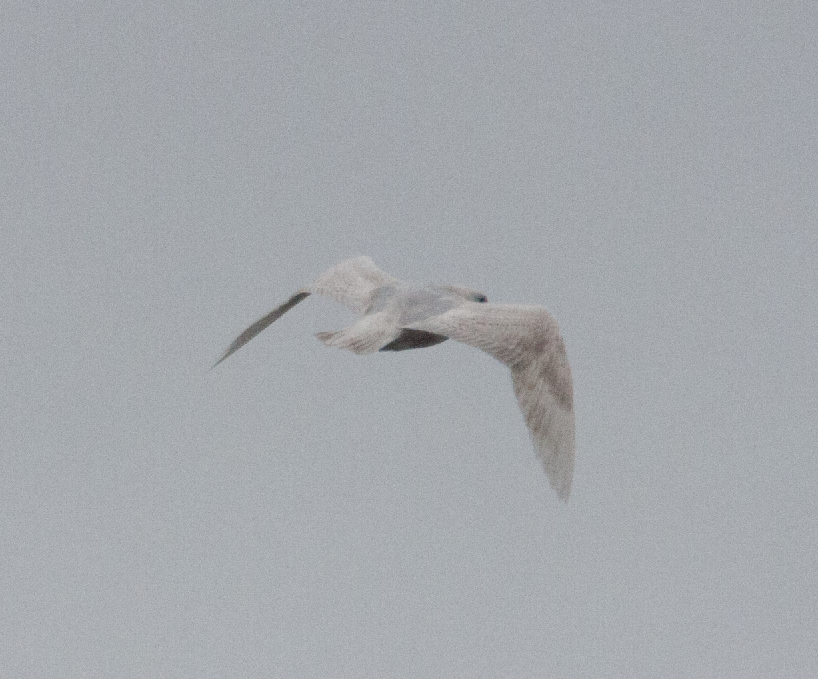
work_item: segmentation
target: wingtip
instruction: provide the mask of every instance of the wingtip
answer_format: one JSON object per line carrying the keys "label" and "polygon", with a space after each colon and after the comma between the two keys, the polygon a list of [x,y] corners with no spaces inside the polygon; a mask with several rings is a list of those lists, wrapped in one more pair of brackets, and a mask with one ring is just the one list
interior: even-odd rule
{"label": "wingtip", "polygon": [[236,340],[221,356],[211,367],[210,370],[212,370],[224,361],[242,346],[244,345],[239,343],[237,347],[238,340]]}
{"label": "wingtip", "polygon": [[227,358],[227,354],[226,354],[221,357],[214,363],[210,366],[209,371],[211,371],[214,369],[222,362]]}
{"label": "wingtip", "polygon": [[543,466],[547,478],[551,487],[557,495],[560,501],[568,504],[573,484],[574,460],[573,448],[568,455],[555,456],[553,450],[536,446],[535,450]]}

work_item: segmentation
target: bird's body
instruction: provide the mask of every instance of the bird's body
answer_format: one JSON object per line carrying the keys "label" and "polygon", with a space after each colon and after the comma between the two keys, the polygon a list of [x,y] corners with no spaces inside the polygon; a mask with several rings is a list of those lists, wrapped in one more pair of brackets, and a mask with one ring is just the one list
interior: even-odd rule
{"label": "bird's body", "polygon": [[310,294],[323,294],[360,315],[355,323],[339,331],[317,333],[317,338],[327,345],[363,354],[379,351],[396,351],[427,347],[452,339],[474,346],[492,355],[510,368],[515,392],[537,452],[551,484],[561,499],[567,501],[572,483],[575,450],[572,378],[566,352],[556,321],[543,306],[489,304],[482,293],[456,286],[412,286],[384,273],[367,257],[356,257],[336,265],[244,331],[230,346],[216,363],[220,363]]}

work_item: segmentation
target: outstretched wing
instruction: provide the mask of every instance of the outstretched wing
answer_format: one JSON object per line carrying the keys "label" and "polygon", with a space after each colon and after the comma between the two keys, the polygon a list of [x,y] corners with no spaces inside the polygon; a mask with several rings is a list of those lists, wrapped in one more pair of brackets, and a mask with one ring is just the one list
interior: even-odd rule
{"label": "outstretched wing", "polygon": [[224,353],[214,365],[213,368],[223,361],[240,348],[246,344],[289,310],[311,294],[308,292],[300,291],[295,294],[286,302],[276,308],[244,330],[231,344]]}
{"label": "outstretched wing", "polygon": [[411,329],[437,333],[478,348],[498,359],[511,369],[514,390],[537,453],[552,486],[563,501],[568,501],[572,482],[575,452],[575,428],[573,406],[573,383],[565,347],[556,321],[543,307],[534,306],[467,303],[454,309],[412,325]]}
{"label": "outstretched wing", "polygon": [[322,274],[310,285],[304,289],[310,292],[327,296],[336,302],[345,306],[360,315],[364,313],[372,300],[374,291],[383,286],[396,285],[402,281],[387,274],[378,268],[369,257],[361,256],[341,262]]}
{"label": "outstretched wing", "polygon": [[236,351],[246,344],[289,310],[311,294],[322,294],[360,314],[364,313],[372,300],[374,291],[383,286],[396,284],[401,282],[382,271],[367,256],[360,256],[340,263],[322,274],[311,284],[301,289],[288,300],[251,325],[238,336],[214,365],[218,365]]}

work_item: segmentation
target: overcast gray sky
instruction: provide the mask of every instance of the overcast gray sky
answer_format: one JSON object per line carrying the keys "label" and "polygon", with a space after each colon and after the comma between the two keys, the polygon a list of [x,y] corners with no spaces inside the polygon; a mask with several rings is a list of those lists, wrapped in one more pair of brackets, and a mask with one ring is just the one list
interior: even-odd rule
{"label": "overcast gray sky", "polygon": [[[5,2],[0,17],[0,314],[0,673],[4,677],[628,677],[818,677],[818,226],[818,7],[802,2],[154,2],[79,2]],[[323,347],[311,334],[343,327],[351,316],[325,299],[310,298],[212,372],[207,370],[238,332],[330,266],[361,253],[400,279],[465,284],[500,302],[544,304],[560,322],[576,380],[577,460],[572,500],[560,504],[535,458],[505,367],[475,349],[452,342],[421,351],[361,357]]]}

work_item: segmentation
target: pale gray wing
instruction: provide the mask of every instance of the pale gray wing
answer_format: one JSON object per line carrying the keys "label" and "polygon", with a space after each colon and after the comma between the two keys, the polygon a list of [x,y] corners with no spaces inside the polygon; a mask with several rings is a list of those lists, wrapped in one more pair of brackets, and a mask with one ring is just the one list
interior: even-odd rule
{"label": "pale gray wing", "polygon": [[380,287],[398,285],[401,281],[387,274],[378,268],[369,257],[359,256],[342,262],[320,275],[311,285],[307,286],[304,290],[312,293],[325,295],[336,302],[349,308],[359,315],[365,313],[373,298],[373,293]]}
{"label": "pale gray wing", "polygon": [[303,288],[296,293],[285,303],[277,307],[243,331],[233,342],[214,365],[218,365],[236,351],[246,344],[289,310],[311,294],[322,294],[362,315],[366,311],[376,290],[385,286],[397,284],[401,282],[382,271],[367,256],[360,256],[340,263],[322,274],[310,285]]}
{"label": "pale gray wing", "polygon": [[302,290],[293,295],[289,300],[276,308],[254,323],[246,329],[235,339],[224,353],[214,365],[213,368],[223,361],[240,348],[246,344],[289,310],[304,299],[310,295],[310,293]]}
{"label": "pale gray wing", "polygon": [[568,501],[573,475],[575,451],[575,428],[573,406],[573,383],[566,351],[556,320],[542,307],[536,306],[469,303],[411,325],[410,328],[440,334],[483,350],[511,368],[514,390],[537,453],[552,486],[563,501]]}

